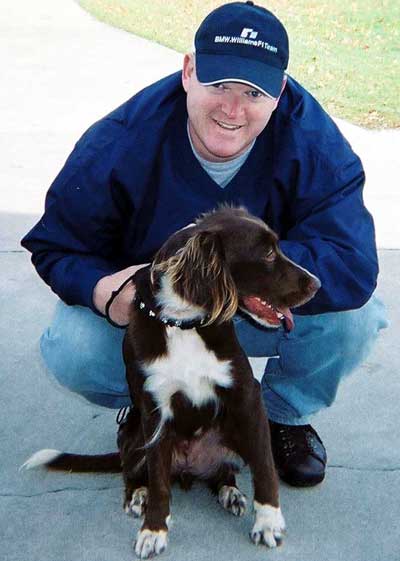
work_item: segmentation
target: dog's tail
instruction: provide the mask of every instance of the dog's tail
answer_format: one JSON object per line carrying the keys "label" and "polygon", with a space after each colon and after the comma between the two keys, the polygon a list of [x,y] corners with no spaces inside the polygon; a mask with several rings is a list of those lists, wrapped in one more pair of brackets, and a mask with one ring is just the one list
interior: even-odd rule
{"label": "dog's tail", "polygon": [[20,470],[26,470],[40,467],[44,467],[51,470],[62,471],[86,473],[118,473],[122,471],[121,462],[119,453],[113,453],[97,455],[84,455],[67,453],[51,449],[42,449],[31,456],[20,468]]}

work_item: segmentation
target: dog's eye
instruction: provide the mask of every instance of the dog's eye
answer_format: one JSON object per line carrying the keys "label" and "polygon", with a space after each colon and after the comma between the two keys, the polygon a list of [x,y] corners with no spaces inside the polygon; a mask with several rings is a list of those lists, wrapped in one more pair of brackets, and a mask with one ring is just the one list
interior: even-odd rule
{"label": "dog's eye", "polygon": [[274,250],[273,249],[267,254],[266,258],[267,262],[271,262],[275,261],[276,257],[276,254]]}

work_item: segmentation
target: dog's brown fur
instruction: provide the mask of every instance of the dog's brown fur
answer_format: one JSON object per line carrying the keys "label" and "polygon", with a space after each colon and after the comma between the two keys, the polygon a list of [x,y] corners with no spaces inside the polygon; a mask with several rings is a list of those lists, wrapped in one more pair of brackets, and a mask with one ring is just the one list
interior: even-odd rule
{"label": "dog's brown fur", "polygon": [[[170,512],[170,481],[178,480],[184,488],[189,488],[194,478],[204,479],[226,508],[235,514],[243,514],[245,499],[236,486],[235,475],[239,457],[249,465],[253,478],[256,522],[252,532],[252,540],[274,546],[281,540],[284,524],[279,507],[278,481],[272,456],[269,427],[259,384],[253,377],[250,365],[236,338],[232,317],[240,309],[246,312],[246,297],[256,297],[266,301],[279,310],[301,305],[310,299],[319,287],[317,279],[285,258],[279,249],[276,235],[260,220],[250,215],[243,209],[223,208],[200,218],[195,225],[178,232],[167,241],[157,254],[151,266],[140,270],[135,277],[138,294],[153,311],[153,316],[146,313],[137,305],[132,305],[131,320],[124,339],[123,350],[128,384],[134,406],[120,426],[118,435],[119,457],[115,456],[114,468],[121,466],[125,483],[125,509],[137,515],[145,515],[136,545],[136,552],[139,557],[145,558],[161,552],[165,546]],[[219,383],[217,374],[205,398],[197,403],[185,389],[179,373],[168,370],[171,350],[170,343],[175,336],[193,342],[202,350],[197,357],[186,357],[186,361],[201,361],[203,355],[212,356],[216,365],[229,365],[224,382]],[[169,327],[161,321],[164,312],[171,309],[165,299],[170,294],[181,305],[185,318],[193,310],[194,317],[201,311],[205,322],[192,328],[187,336],[176,327]],[[168,384],[177,376],[177,389],[169,397],[170,414],[163,417],[163,405],[157,392],[150,387],[155,375],[161,377],[160,382]],[[79,457],[65,454],[46,464],[50,467],[61,469],[79,469]],[[213,381],[213,374],[200,370],[194,376]],[[86,457],[81,457],[81,465],[90,466]],[[162,364],[161,374],[154,373],[157,364]]]}

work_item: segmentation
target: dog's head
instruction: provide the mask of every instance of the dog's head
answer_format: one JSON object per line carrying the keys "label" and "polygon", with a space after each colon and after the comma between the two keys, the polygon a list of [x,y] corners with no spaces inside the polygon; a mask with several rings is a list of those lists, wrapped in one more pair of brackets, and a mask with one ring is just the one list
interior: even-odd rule
{"label": "dog's head", "polygon": [[228,321],[240,309],[248,314],[259,323],[269,327],[278,327],[283,319],[288,329],[293,328],[293,319],[290,309],[302,305],[311,299],[321,286],[317,278],[291,261],[279,250],[277,235],[259,219],[251,215],[243,208],[223,207],[201,217],[195,225],[179,231],[168,239],[155,257],[152,267],[153,278],[157,277],[158,283],[162,285],[165,300],[175,299],[175,304],[209,316],[208,323]]}

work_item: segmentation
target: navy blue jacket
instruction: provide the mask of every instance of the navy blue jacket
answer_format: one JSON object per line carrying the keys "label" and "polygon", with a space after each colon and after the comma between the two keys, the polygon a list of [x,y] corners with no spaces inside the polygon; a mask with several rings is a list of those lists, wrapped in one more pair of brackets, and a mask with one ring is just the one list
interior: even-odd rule
{"label": "navy blue jacket", "polygon": [[225,202],[243,206],[264,220],[279,234],[281,248],[287,256],[319,277],[323,286],[312,301],[295,311],[304,315],[359,308],[366,302],[375,288],[378,271],[373,221],[363,204],[362,191],[365,177],[361,163],[330,118],[310,94],[291,78],[280,101],[267,126],[259,136],[248,158],[237,174],[224,189],[218,186],[203,169],[193,154],[187,135],[186,95],[181,85],[180,73],[175,73],[146,88],[89,128],[78,142],[47,194],[45,212],[39,223],[22,239],[22,245],[32,252],[32,261],[42,279],[67,303],[88,306],[94,309],[91,295],[99,278],[131,265],[149,262],[163,242],[175,231],[193,221],[199,214]]}

